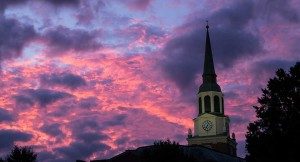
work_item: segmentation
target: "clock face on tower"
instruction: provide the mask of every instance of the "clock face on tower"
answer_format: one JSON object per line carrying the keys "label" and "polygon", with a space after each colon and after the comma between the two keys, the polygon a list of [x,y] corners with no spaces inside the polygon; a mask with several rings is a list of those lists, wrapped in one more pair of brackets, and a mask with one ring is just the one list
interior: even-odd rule
{"label": "clock face on tower", "polygon": [[206,131],[208,131],[212,129],[213,125],[213,123],[209,120],[205,120],[202,125],[202,128]]}

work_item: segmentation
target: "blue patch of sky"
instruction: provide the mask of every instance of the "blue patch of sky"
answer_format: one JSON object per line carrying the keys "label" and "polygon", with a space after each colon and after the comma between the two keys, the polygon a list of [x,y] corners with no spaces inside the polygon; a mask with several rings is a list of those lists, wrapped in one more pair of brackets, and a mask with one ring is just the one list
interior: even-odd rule
{"label": "blue patch of sky", "polygon": [[112,12],[118,15],[126,16],[138,21],[150,23],[155,26],[162,26],[165,28],[171,28],[181,25],[184,20],[185,16],[189,13],[187,7],[183,5],[184,6],[171,5],[175,2],[169,1],[154,1],[147,9],[146,7],[146,11],[134,10],[127,7],[124,4],[116,2],[111,4],[110,8],[108,8],[109,12]]}
{"label": "blue patch of sky", "polygon": [[[176,1],[164,1],[156,0],[158,1],[154,1],[152,7],[149,9],[151,10],[150,12],[157,20],[157,22],[154,21],[155,25],[157,26],[161,25],[166,27],[167,28],[172,28],[180,26],[184,21],[187,14],[189,14],[189,10],[186,5],[182,4],[183,5],[175,5]],[[151,20],[152,16],[148,17],[151,18],[148,20]]]}
{"label": "blue patch of sky", "polygon": [[43,45],[36,43],[32,42],[23,49],[23,54],[21,58],[25,59],[29,59],[34,57],[34,56],[42,53],[45,48]]}
{"label": "blue patch of sky", "polygon": [[71,8],[64,8],[63,10],[61,9],[58,13],[57,11],[56,18],[53,19],[53,24],[54,22],[55,26],[62,26],[67,27],[73,29],[71,28],[76,28],[77,26],[77,21],[75,17],[75,13],[73,9]]}
{"label": "blue patch of sky", "polygon": [[[60,26],[58,25],[64,26],[70,28],[75,28],[77,24],[75,13],[76,13],[74,9],[65,7],[63,8],[58,8],[46,6],[45,4],[41,3],[27,3],[24,5],[19,5],[10,7],[5,10],[5,16],[8,18],[13,18],[25,24],[29,24],[33,25],[36,31],[41,31],[46,28],[51,27]],[[40,11],[43,10],[45,11]]]}
{"label": "blue patch of sky", "polygon": [[247,89],[248,86],[246,85],[242,85],[238,83],[234,83],[236,84],[229,84],[223,85],[223,92],[226,92],[224,93],[229,92],[239,90]]}
{"label": "blue patch of sky", "polygon": [[[134,40],[127,35],[123,36],[117,32],[127,28],[131,25],[138,24],[142,24],[151,27],[156,30],[149,32],[156,32],[163,31],[169,33],[173,29],[183,24],[186,20],[187,16],[190,16],[192,10],[189,8],[191,4],[184,1],[180,2],[180,4],[175,4],[175,1],[154,1],[146,9],[146,11],[134,10],[127,7],[124,3],[114,2],[109,3],[109,8],[108,6],[104,9],[106,14],[102,14],[102,19],[104,26],[103,30],[105,31],[103,35],[105,39],[103,39],[105,43],[127,54],[142,53],[150,53],[155,51],[159,48],[156,45],[147,43],[141,46],[128,49],[128,45]],[[123,21],[117,21],[121,19]]]}
{"label": "blue patch of sky", "polygon": [[43,24],[43,20],[38,16],[26,5],[20,5],[16,6],[10,7],[5,10],[5,17],[8,18],[15,19],[24,24],[33,25],[34,29],[38,31],[38,29],[42,28]]}
{"label": "blue patch of sky", "polygon": [[133,49],[127,50],[129,49],[125,50],[125,54],[129,55],[138,54],[150,54],[154,52],[158,49],[156,45],[153,45],[148,44],[138,47],[134,47]]}

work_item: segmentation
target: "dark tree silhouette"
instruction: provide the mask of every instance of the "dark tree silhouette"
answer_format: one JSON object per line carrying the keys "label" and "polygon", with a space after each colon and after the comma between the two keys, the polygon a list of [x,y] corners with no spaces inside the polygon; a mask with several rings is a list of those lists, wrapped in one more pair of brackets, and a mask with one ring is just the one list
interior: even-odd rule
{"label": "dark tree silhouette", "polygon": [[14,147],[9,155],[7,156],[6,161],[9,162],[36,162],[37,154],[33,152],[32,148],[31,147],[23,146],[25,147],[14,146]]}
{"label": "dark tree silhouette", "polygon": [[258,100],[258,106],[254,106],[256,112],[257,120],[249,124],[246,136],[246,148],[248,152],[246,156],[247,162],[279,161],[292,162],[300,161],[300,157],[297,149],[300,145],[300,73],[300,62],[297,62],[296,65],[290,68],[290,74],[281,69],[276,72],[276,76],[268,81],[267,88],[262,90],[263,94]]}

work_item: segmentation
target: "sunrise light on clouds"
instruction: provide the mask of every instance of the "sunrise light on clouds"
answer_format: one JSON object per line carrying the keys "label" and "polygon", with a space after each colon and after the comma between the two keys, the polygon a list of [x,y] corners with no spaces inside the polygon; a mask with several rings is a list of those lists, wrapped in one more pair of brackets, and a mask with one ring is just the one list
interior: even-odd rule
{"label": "sunrise light on clouds", "polygon": [[197,114],[196,95],[202,80],[206,20],[209,20],[214,60],[218,82],[224,94],[225,104],[225,113],[231,117],[231,132],[235,132],[238,144],[238,156],[245,156],[245,136],[247,124],[255,119],[253,107],[261,93],[261,88],[265,87],[268,79],[273,76],[277,68],[287,69],[300,60],[300,49],[298,45],[300,38],[300,3],[295,0],[279,1],[269,0],[233,1],[218,0],[212,1],[186,0],[71,0],[0,0],[0,65],[1,69],[0,114],[0,156],[6,154],[14,144],[23,145],[31,145],[39,154],[38,158],[42,161],[73,161],[77,159],[109,158],[127,149],[152,144],[154,140],[169,139],[177,141],[181,144],[186,144],[187,130],[193,127],[193,119]]}

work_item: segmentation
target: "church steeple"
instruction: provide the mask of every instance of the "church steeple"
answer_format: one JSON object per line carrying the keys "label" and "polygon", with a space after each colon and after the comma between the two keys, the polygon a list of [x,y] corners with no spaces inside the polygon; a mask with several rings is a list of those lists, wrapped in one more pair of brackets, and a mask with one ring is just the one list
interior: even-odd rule
{"label": "church steeple", "polygon": [[194,125],[194,134],[190,131],[189,131],[187,140],[189,145],[202,145],[219,151],[228,154],[236,156],[236,145],[237,145],[234,135],[231,139],[230,135],[229,126],[230,121],[228,116],[225,115],[224,110],[224,101],[223,94],[220,87],[217,83],[217,76],[215,72],[211,45],[209,33],[209,27],[207,23],[206,28],[206,40],[205,44],[204,67],[202,76],[203,82],[200,87],[197,95],[198,99],[197,103],[198,107],[198,116],[193,119]]}
{"label": "church steeple", "polygon": [[203,72],[202,79],[203,77],[203,82],[199,89],[199,94],[200,92],[211,91],[216,91],[220,92],[221,91],[220,87],[217,83],[216,77],[218,76],[215,73],[213,58],[211,44],[209,34],[209,26],[207,23],[206,28],[206,35],[205,52],[204,67]]}

